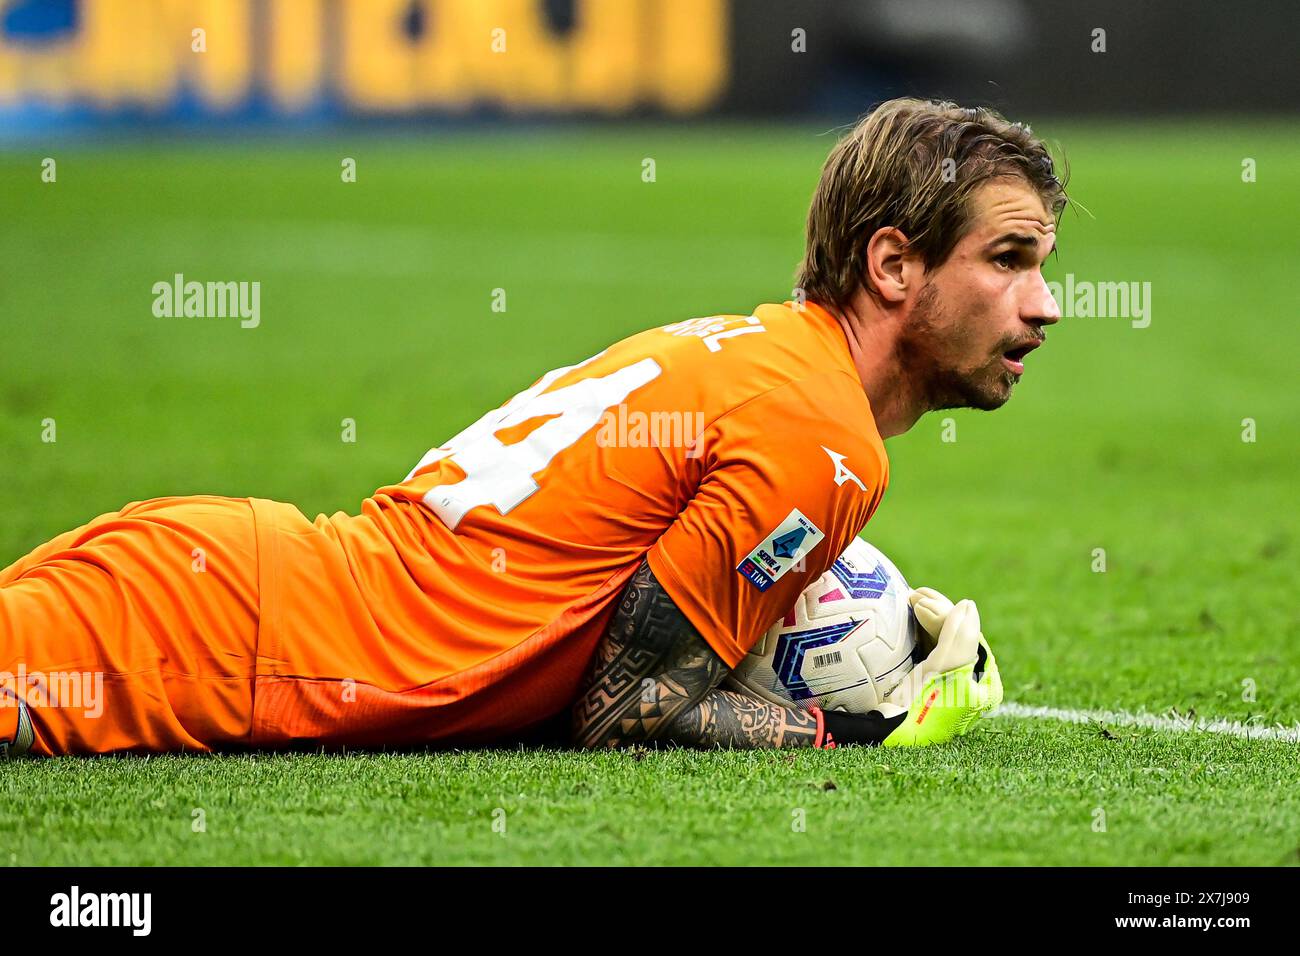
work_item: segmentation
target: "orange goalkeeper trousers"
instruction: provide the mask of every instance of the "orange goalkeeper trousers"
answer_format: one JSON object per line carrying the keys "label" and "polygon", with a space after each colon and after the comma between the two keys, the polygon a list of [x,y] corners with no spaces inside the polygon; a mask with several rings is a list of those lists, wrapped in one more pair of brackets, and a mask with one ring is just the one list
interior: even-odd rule
{"label": "orange goalkeeper trousers", "polygon": [[132,505],[54,538],[0,573],[0,741],[11,740],[17,728],[18,700],[25,701],[36,735],[30,751],[37,754],[98,753],[120,750],[155,751],[205,750],[255,744],[252,732],[259,612],[257,537],[252,504],[246,499],[202,496],[157,499]]}

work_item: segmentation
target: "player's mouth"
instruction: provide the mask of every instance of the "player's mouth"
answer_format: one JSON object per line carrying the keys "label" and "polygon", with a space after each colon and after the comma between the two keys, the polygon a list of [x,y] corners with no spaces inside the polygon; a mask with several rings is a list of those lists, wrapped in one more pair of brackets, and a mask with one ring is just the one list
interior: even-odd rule
{"label": "player's mouth", "polygon": [[1028,354],[1043,343],[1044,339],[1034,339],[1024,344],[1008,350],[1003,353],[1003,360],[1009,370],[1018,376],[1024,373],[1024,359]]}

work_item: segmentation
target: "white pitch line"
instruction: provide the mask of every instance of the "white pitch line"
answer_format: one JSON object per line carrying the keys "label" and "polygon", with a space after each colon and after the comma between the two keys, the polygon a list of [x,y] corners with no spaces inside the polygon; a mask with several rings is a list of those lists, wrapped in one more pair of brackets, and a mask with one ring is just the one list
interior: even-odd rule
{"label": "white pitch line", "polygon": [[1252,724],[1226,719],[1186,718],[1137,712],[1100,710],[1084,710],[1031,706],[1011,702],[1003,704],[987,716],[1054,720],[1077,724],[1100,723],[1115,726],[1131,726],[1160,731],[1187,733],[1200,732],[1224,735],[1253,740],[1279,740],[1291,743],[1300,743],[1300,724],[1293,726]]}

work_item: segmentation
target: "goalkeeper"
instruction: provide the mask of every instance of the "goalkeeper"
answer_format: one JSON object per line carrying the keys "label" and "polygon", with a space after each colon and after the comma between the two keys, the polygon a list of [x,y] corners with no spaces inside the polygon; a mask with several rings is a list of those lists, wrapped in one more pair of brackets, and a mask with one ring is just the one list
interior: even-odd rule
{"label": "goalkeeper", "polygon": [[913,680],[870,715],[823,714],[782,707],[719,688],[726,675],[867,525],[890,480],[884,440],[908,431],[928,410],[1002,406],[1059,312],[1041,272],[1066,198],[1042,141],[991,111],[903,98],[880,105],[833,149],[812,199],[796,296],[740,315],[707,316],[650,329],[541,379],[428,453],[405,476],[364,500],[359,514],[305,516],[293,505],[257,498],[189,496],[134,503],[48,541],[0,572],[0,752],[41,754],[481,745],[536,737],[566,720],[578,745],[594,747],[664,741],[696,746],[773,747],[935,743],[958,736],[1001,697],[1000,683],[973,605],[923,590],[913,596],[915,613],[935,645]]}

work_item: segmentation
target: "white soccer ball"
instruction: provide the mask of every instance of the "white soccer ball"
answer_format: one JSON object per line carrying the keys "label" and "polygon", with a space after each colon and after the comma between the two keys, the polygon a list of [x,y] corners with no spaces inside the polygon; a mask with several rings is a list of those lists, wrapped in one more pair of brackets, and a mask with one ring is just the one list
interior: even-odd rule
{"label": "white soccer ball", "polygon": [[892,562],[866,541],[855,539],[827,572],[804,590],[793,608],[765,633],[729,677],[731,684],[774,703],[863,714],[876,709],[889,692],[902,681],[919,660],[917,624],[908,602],[909,587]]}

